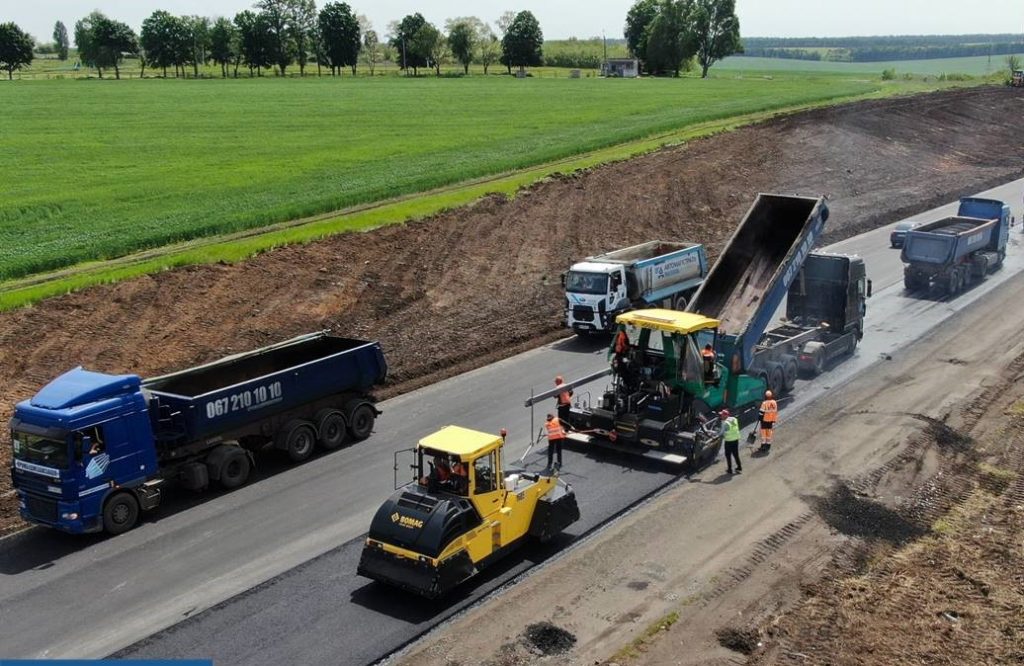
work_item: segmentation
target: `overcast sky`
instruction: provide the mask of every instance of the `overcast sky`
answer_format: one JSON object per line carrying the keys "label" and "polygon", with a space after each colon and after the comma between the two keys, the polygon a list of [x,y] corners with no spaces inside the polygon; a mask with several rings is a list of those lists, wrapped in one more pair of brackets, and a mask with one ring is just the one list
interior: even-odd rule
{"label": "overcast sky", "polygon": [[[1024,0],[794,0],[736,0],[742,35],[750,36],[835,36],[897,34],[944,34],[1024,32]],[[492,23],[503,11],[528,9],[536,15],[547,39],[599,36],[604,30],[609,37],[621,37],[625,15],[634,0],[348,0],[354,10],[369,17],[379,32],[384,33],[389,22],[417,10],[439,27],[450,17],[474,15]],[[41,41],[50,41],[54,22],[61,19],[72,33],[74,22],[95,8],[138,29],[143,19],[158,8],[177,14],[221,15],[230,16],[253,5],[252,0],[0,0],[0,22],[13,21]]]}

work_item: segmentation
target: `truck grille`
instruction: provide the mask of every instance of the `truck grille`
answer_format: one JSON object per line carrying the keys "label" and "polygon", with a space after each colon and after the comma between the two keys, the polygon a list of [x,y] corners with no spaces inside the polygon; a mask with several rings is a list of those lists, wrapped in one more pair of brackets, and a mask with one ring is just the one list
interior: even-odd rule
{"label": "truck grille", "polygon": [[30,515],[38,519],[51,522],[57,522],[58,505],[56,501],[50,499],[42,498],[25,494],[25,500],[26,508]]}
{"label": "truck grille", "polygon": [[578,305],[573,307],[573,318],[578,321],[590,322],[594,320],[594,312],[592,307],[588,306],[582,306]]}

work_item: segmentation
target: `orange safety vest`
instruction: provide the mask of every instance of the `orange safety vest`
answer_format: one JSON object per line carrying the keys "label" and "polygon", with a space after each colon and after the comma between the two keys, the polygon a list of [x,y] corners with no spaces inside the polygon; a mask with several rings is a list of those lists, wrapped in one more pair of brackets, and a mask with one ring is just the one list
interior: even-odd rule
{"label": "orange safety vest", "polygon": [[628,338],[624,331],[619,331],[619,332],[616,338],[614,350],[616,354],[621,354],[625,352],[628,348],[629,344]]}
{"label": "orange safety vest", "polygon": [[566,437],[566,433],[558,418],[555,417],[546,422],[547,437],[549,441],[567,438]]}
{"label": "orange safety vest", "polygon": [[558,405],[562,406],[566,406],[571,405],[571,397],[572,393],[571,390],[565,390],[558,394]]}
{"label": "orange safety vest", "polygon": [[773,399],[763,401],[760,407],[760,410],[763,414],[762,420],[765,422],[772,423],[776,422],[777,418],[777,410],[778,412],[777,402]]}

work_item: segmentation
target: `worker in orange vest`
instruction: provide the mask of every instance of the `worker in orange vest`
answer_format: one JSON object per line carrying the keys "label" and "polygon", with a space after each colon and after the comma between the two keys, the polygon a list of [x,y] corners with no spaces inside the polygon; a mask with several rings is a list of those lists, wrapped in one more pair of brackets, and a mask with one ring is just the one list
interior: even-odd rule
{"label": "worker in orange vest", "polygon": [[773,399],[773,394],[771,390],[765,392],[765,398],[760,407],[759,412],[761,438],[762,442],[759,450],[765,453],[769,453],[773,440],[773,432],[774,426],[777,420],[778,408],[777,402]]}
{"label": "worker in orange vest", "polygon": [[714,383],[716,355],[711,345],[712,344],[706,344],[701,352],[704,369],[704,379],[706,383]]}
{"label": "worker in orange vest", "polygon": [[[564,420],[568,419],[573,393],[572,389],[565,389],[556,395],[557,411],[559,419]],[[562,376],[556,376],[555,381],[555,386],[558,387],[564,385],[564,380]]]}
{"label": "worker in orange vest", "polygon": [[545,427],[548,441],[547,460],[548,469],[554,469],[552,466],[554,455],[557,451],[557,465],[560,470],[563,461],[562,456],[562,449],[564,441],[566,437],[566,432],[557,416],[551,414],[547,414]]}

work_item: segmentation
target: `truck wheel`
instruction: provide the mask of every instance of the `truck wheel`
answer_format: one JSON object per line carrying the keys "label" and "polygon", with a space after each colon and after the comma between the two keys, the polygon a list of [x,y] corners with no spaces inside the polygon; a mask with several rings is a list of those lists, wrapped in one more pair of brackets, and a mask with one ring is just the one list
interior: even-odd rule
{"label": "truck wheel", "polygon": [[349,432],[355,440],[363,440],[369,437],[373,431],[376,415],[374,408],[368,402],[361,403],[352,410],[349,420]]}
{"label": "truck wheel", "polygon": [[688,300],[685,294],[678,294],[673,298],[672,305],[672,309],[679,312],[685,311],[686,307],[688,304]]}
{"label": "truck wheel", "polygon": [[105,531],[112,535],[125,533],[134,527],[138,519],[140,511],[138,502],[132,494],[125,492],[120,492],[108,499],[103,511],[103,526]]}
{"label": "truck wheel", "polygon": [[785,392],[784,387],[784,376],[782,366],[776,363],[770,369],[768,380],[769,389],[776,395],[781,395]]}
{"label": "truck wheel", "polygon": [[787,357],[783,364],[783,384],[787,392],[794,390],[799,372],[798,365],[796,359],[792,357]]}
{"label": "truck wheel", "polygon": [[278,447],[284,450],[292,461],[297,463],[308,459],[313,451],[316,440],[316,431],[310,422],[297,419],[287,422],[278,434]]}
{"label": "truck wheel", "polygon": [[322,449],[330,451],[338,448],[345,443],[347,436],[347,425],[344,415],[340,411],[333,409],[324,409],[317,412],[314,418],[316,425],[319,445]]}
{"label": "truck wheel", "polygon": [[251,465],[250,460],[246,452],[239,448],[235,447],[235,450],[228,454],[221,463],[219,474],[219,484],[226,489],[233,489],[241,486],[246,482],[251,471]]}

